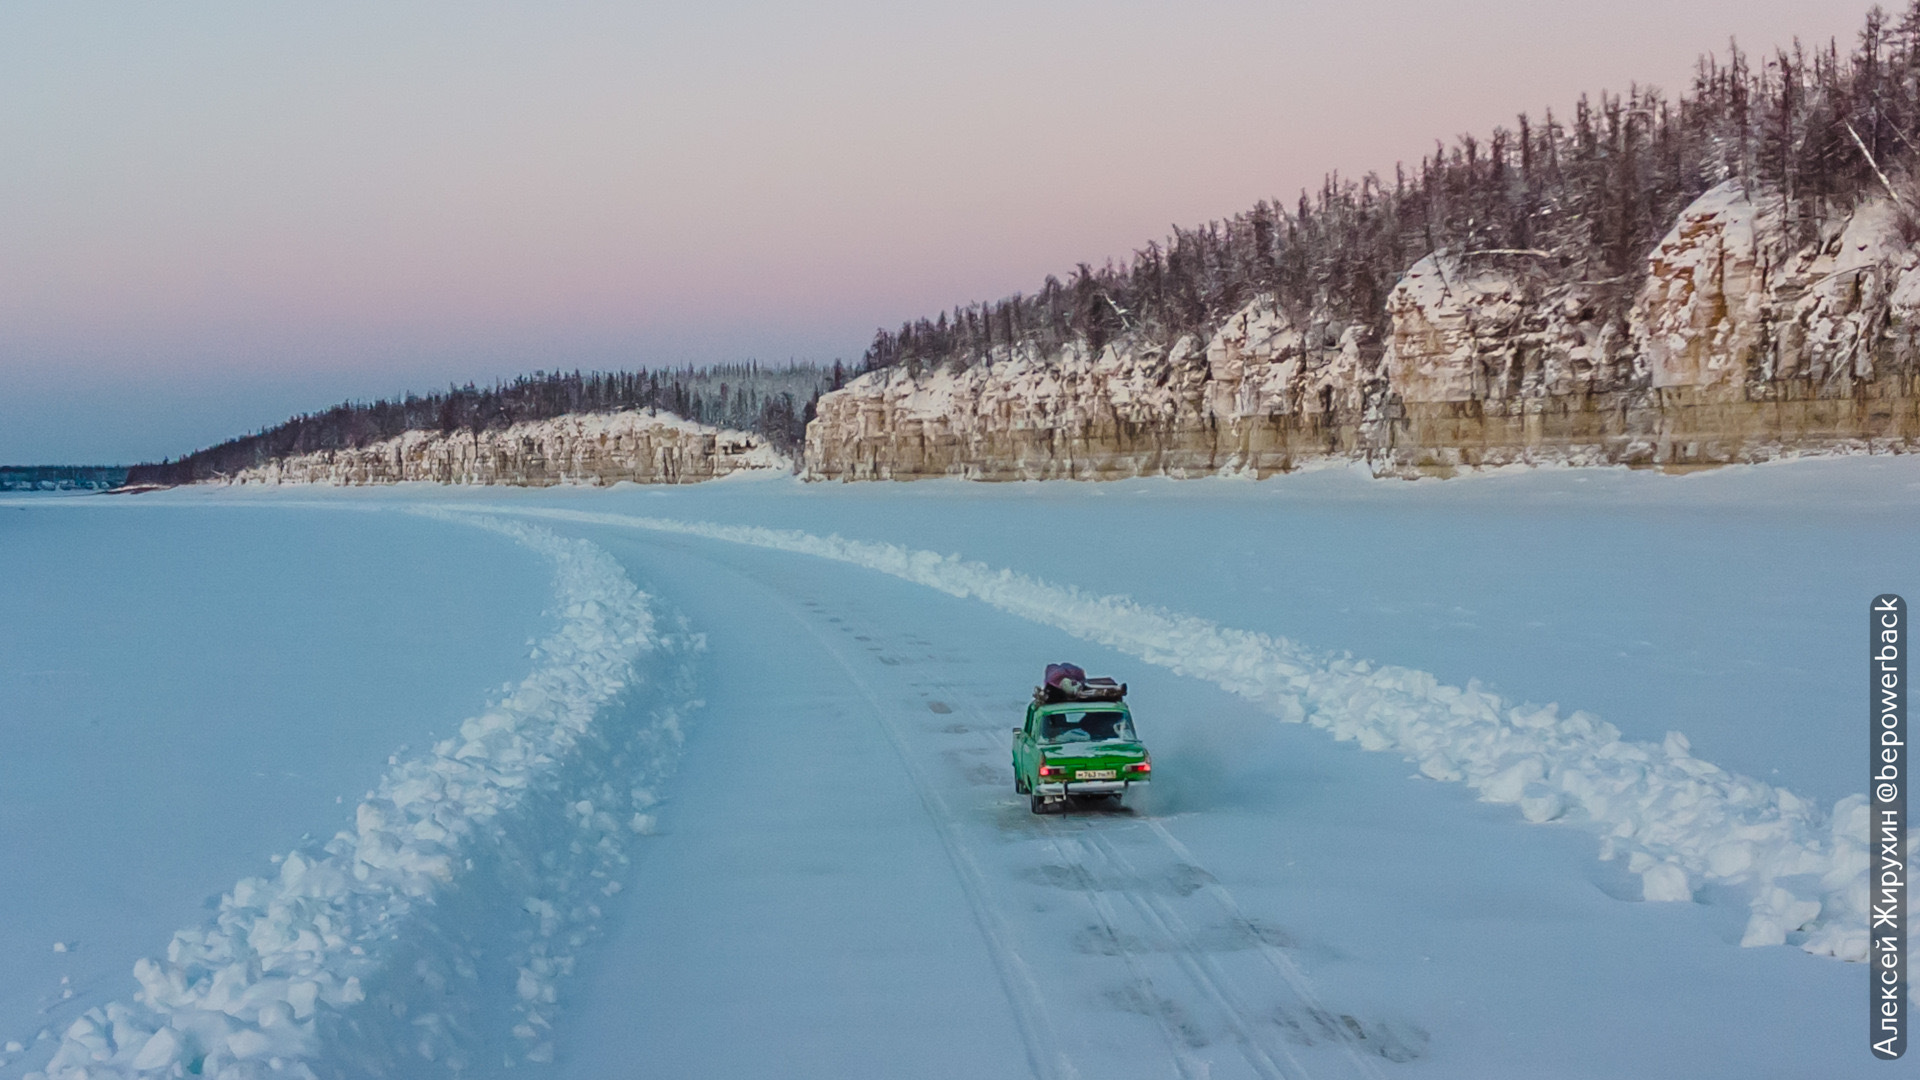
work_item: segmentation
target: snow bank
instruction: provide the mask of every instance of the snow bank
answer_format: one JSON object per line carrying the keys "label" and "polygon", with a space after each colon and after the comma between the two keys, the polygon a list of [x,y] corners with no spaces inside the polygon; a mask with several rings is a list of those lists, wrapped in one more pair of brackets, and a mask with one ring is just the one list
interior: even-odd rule
{"label": "snow bank", "polygon": [[[356,810],[354,829],[282,858],[277,876],[242,880],[222,898],[210,924],[176,933],[163,959],[138,961],[134,998],[91,1010],[69,1027],[39,1080],[196,1075],[241,1080],[272,1075],[321,1079],[463,1070],[485,1053],[492,1061],[546,1060],[558,981],[595,928],[630,836],[649,829],[650,786],[670,768],[680,743],[679,712],[690,704],[685,650],[698,643],[659,625],[649,602],[608,554],[591,544],[518,523],[439,515],[507,534],[553,561],[559,626],[532,654],[542,662],[527,678],[425,755],[399,759]],[[611,707],[635,685],[647,685],[647,700]]]}
{"label": "snow bank", "polygon": [[1826,812],[1787,790],[1726,771],[1691,755],[1686,736],[1672,731],[1661,744],[1624,740],[1615,727],[1584,712],[1516,705],[1471,683],[1465,688],[1443,685],[1430,673],[1316,653],[1284,639],[1239,630],[1114,596],[1099,596],[934,552],[793,531],[564,510],[517,509],[498,512],[697,536],[820,557],[873,569],[956,596],[974,599],[1255,699],[1284,720],[1309,723],[1369,750],[1399,752],[1433,779],[1464,782],[1490,802],[1513,804],[1527,821],[1576,823],[1601,835],[1601,858],[1625,860],[1649,900],[1690,900],[1705,886],[1730,887],[1751,899],[1744,945],[1797,944],[1808,952],[1859,961],[1867,954],[1868,812],[1864,796],[1849,796]]}

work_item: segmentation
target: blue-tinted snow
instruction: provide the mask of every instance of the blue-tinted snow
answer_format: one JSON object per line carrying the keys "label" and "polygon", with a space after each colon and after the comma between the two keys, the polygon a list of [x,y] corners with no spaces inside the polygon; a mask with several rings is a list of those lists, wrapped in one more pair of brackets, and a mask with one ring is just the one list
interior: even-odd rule
{"label": "blue-tinted snow", "polygon": [[539,558],[497,534],[406,515],[169,505],[93,496],[10,499],[0,512],[0,868],[0,1038],[29,1041],[44,1027],[57,1034],[85,1008],[129,994],[134,960],[162,953],[172,933],[207,919],[209,904],[242,877],[274,871],[267,858],[352,823],[355,804],[386,770],[388,756],[447,734],[504,682],[526,674],[528,638],[543,629],[549,572]]}
{"label": "blue-tinted snow", "polygon": [[[947,480],[899,484],[811,484],[743,481],[677,489],[622,489],[620,511],[801,530],[930,549],[1287,638],[1306,646],[1431,672],[1453,686],[1475,680],[1508,698],[1595,713],[1635,739],[1658,741],[1671,729],[1687,734],[1697,757],[1791,789],[1826,806],[1863,788],[1865,737],[1861,684],[1867,603],[1881,591],[1920,597],[1920,460],[1882,457],[1819,459],[1677,476],[1617,469],[1548,469],[1415,482],[1371,479],[1358,470],[1323,470],[1257,482],[1238,480],[983,484]],[[541,503],[608,510],[607,492],[549,493]]]}
{"label": "blue-tinted snow", "polygon": [[[760,610],[766,589],[738,589],[741,571],[820,606],[788,615],[873,657],[857,678],[801,667],[790,688],[824,717],[872,722],[834,704],[862,679],[883,700],[944,693],[952,706],[902,735],[910,747],[957,739],[930,772],[958,837],[973,836],[989,906],[1048,969],[1112,980],[1126,963],[1177,984],[1152,933],[1132,925],[1141,952],[1101,948],[1075,920],[1171,919],[1205,939],[1208,888],[1139,831],[1163,825],[1303,971],[1321,996],[1389,1044],[1419,1054],[1408,1075],[1729,1075],[1863,1072],[1858,967],[1784,948],[1741,948],[1745,903],[1643,904],[1625,867],[1597,861],[1591,833],[1526,824],[1514,807],[1479,803],[1465,786],[1430,783],[1390,754],[1364,755],[1196,681],[1154,675],[1134,689],[1158,769],[1147,815],[1096,836],[1015,833],[1026,811],[997,774],[995,734],[1046,660],[1075,659],[1128,679],[1131,660],[989,609],[852,567],[801,570],[785,551],[726,556],[699,538],[616,539],[604,528],[545,523],[603,541],[688,552],[662,583],[660,558],[623,554],[639,583],[685,602]],[[1508,698],[1588,711],[1653,745],[1681,731],[1694,756],[1829,805],[1862,787],[1861,615],[1875,592],[1919,593],[1920,464],[1901,458],[1806,461],[1677,477],[1613,470],[1550,470],[1406,484],[1332,470],[1270,480],[1080,484],[805,485],[784,480],[724,482],[679,489],[186,492],[153,499],[156,508],[228,515],[227,503],[494,503],[786,528],[938,551],[1324,649],[1431,673],[1445,684],[1480,683]],[[680,822],[670,789],[656,860],[641,859],[609,963],[674,955],[696,965],[725,943],[725,877],[697,883],[714,901],[694,904],[648,867],[684,876],[719,869],[696,841],[727,835],[727,820]],[[1192,1070],[1231,1050],[1230,1017],[1176,987],[1162,1001],[1115,983],[1075,995],[1064,1024],[1113,1024]],[[929,814],[908,787],[862,787],[827,772],[807,783],[703,793],[687,807],[748,820],[788,799],[810,814],[862,799],[879,815]],[[561,1034],[607,1044],[560,1054],[562,1063],[638,1059],[634,1031],[613,993],[671,994],[616,965],[584,979],[580,1021]],[[790,873],[835,875],[850,904],[870,900],[863,850],[797,830],[776,851]],[[1274,1056],[1313,1031],[1316,1007],[1290,991],[1256,1010]],[[732,683],[759,678],[751,614],[738,618],[707,676]],[[1250,1002],[1263,995],[1261,948],[1199,949]],[[724,737],[690,742],[686,776],[726,777]],[[761,695],[744,688],[703,723],[751,725]],[[1066,893],[1061,881],[1147,881],[1165,870],[1172,894],[1133,887]],[[899,972],[871,974],[849,953],[847,989],[911,987]],[[900,1074],[967,1075],[967,1059],[900,1060]],[[821,1037],[860,1038],[862,1016],[893,1015],[875,998]],[[929,916],[981,922],[949,897]],[[741,979],[797,979],[807,971],[744,970]],[[1059,840],[1058,854],[1029,866],[1030,846]],[[246,507],[244,512],[309,521],[299,510]],[[1154,910],[1165,894],[1197,906]],[[726,871],[753,880],[753,859]]]}

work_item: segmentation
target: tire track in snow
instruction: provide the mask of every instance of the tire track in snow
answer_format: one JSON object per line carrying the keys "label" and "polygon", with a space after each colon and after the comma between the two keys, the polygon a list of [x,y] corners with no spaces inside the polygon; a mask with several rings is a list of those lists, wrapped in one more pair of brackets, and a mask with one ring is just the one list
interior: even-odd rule
{"label": "tire track in snow", "polygon": [[1563,717],[1556,706],[1520,707],[1476,686],[1448,687],[1426,672],[1317,653],[1281,639],[1142,604],[1123,596],[1102,596],[925,550],[782,530],[610,513],[478,504],[474,510],[701,537],[850,563],[992,606],[1187,675],[1203,678],[1262,705],[1286,721],[1309,723],[1369,750],[1399,752],[1432,779],[1467,783],[1486,801],[1515,805],[1530,822],[1567,821],[1600,835],[1602,859],[1625,858],[1628,871],[1641,876],[1648,900],[1687,900],[1705,885],[1731,887],[1750,899],[1743,946],[1794,943],[1811,953],[1860,962],[1867,954],[1869,835],[1866,797],[1849,795],[1826,813],[1790,791],[1721,769],[1691,756],[1686,738],[1674,731],[1660,744],[1627,740],[1611,725],[1579,710]]}
{"label": "tire track in snow", "polygon": [[[1267,941],[1230,892],[1210,873],[1201,881],[1201,888],[1227,915],[1230,926],[1244,932],[1262,957],[1309,1009],[1321,1016],[1335,1016],[1319,997],[1313,982],[1283,950]],[[1178,840],[1163,823],[1152,817],[1145,817],[1145,826],[1176,858],[1189,865],[1201,866],[1184,843]],[[1374,1078],[1384,1076],[1378,1066],[1351,1044],[1343,1040],[1348,1056],[1363,1075]]]}
{"label": "tire track in snow", "polygon": [[[792,615],[826,648],[862,692],[924,800],[931,796],[927,810],[975,875],[973,886],[997,925],[1005,947],[1026,975],[1035,1003],[1047,998],[1013,941],[1016,933],[998,918],[998,909],[989,898],[991,892],[968,845],[953,826],[959,819],[930,782],[921,764],[923,757],[912,752],[908,736],[837,644],[782,599]],[[1213,1066],[1190,1048],[1187,1040],[1192,1033],[1182,1031],[1169,1010],[1156,1006],[1178,1003],[1160,993],[1135,950],[1121,947],[1118,954],[1127,971],[1127,982],[1140,994],[1167,1051],[1174,1072],[1184,1080],[1210,1080]],[[1074,893],[1083,899],[1112,941],[1123,942],[1122,920],[1100,884],[1085,869],[1087,847],[1077,832],[1047,818],[1037,818],[1042,838],[1064,868],[1069,869]],[[1217,988],[1189,970],[1182,971],[1208,1001],[1223,1012],[1245,1059],[1262,1080],[1312,1080],[1311,1074],[1287,1051],[1282,1050],[1292,1069],[1280,1070],[1259,1043],[1254,1024],[1223,997]],[[964,702],[961,714],[985,725],[976,732],[993,753],[1004,753],[1006,746],[994,742],[986,733],[990,724],[967,694],[951,693],[952,685],[940,680],[929,684],[953,700]],[[1188,934],[1178,937],[1182,953],[1197,953]],[[1044,1042],[1059,1044],[1049,1019]],[[1186,969],[1188,958],[1181,955],[1175,962]],[[1137,901],[1136,890],[1124,890],[1129,899]],[[1063,1052],[1059,1059],[1072,1069]],[[1123,874],[1137,877],[1129,866]]]}
{"label": "tire track in snow", "polygon": [[[1057,1047],[1061,1045],[1043,1005],[1047,996],[1014,943],[1016,933],[1000,919],[989,888],[970,847],[953,826],[959,820],[945,799],[941,798],[922,767],[923,756],[913,753],[908,736],[838,644],[782,597],[778,600],[832,656],[864,695],[946,841],[950,838],[950,850],[965,863],[985,916],[995,925],[997,931],[988,935],[990,946],[1005,948],[1017,966],[1044,1026],[1035,1043]],[[1119,954],[1131,985],[1141,994],[1165,1046],[1174,1072],[1184,1080],[1208,1080],[1212,1074],[1209,1063],[1193,1052],[1168,1010],[1153,1007],[1165,1000],[1133,950],[1122,948]],[[1082,869],[1073,879],[1075,892],[1085,901],[1113,941],[1122,941],[1121,919],[1099,885]],[[1080,868],[1091,860],[1069,854],[1067,847],[1084,850],[1078,836],[1048,820],[1039,818],[1043,838],[1065,868]],[[1264,1080],[1312,1080],[1307,1071],[1289,1056],[1295,1070],[1281,1073],[1256,1050],[1246,1052],[1247,1060]],[[1252,1043],[1244,1017],[1229,1017],[1243,1049]],[[976,706],[968,701],[961,714],[988,723]],[[984,726],[978,733],[996,754],[1007,749],[988,738]],[[1054,1051],[1065,1069],[1074,1070],[1063,1051]],[[948,694],[954,700],[967,701],[969,694]],[[950,684],[934,682],[936,688],[951,689]]]}
{"label": "tire track in snow", "polygon": [[[1173,957],[1190,981],[1224,1016],[1245,1060],[1265,1080],[1311,1080],[1305,1066],[1288,1050],[1281,1048],[1277,1056],[1285,1060],[1288,1068],[1283,1069],[1263,1037],[1259,1025],[1210,956],[1200,947],[1188,925],[1162,900],[1139,888],[1123,889],[1125,900],[1171,945]],[[1096,826],[1076,829],[1074,839],[1083,852],[1094,851],[1116,872],[1110,877],[1120,881],[1140,881],[1139,871],[1115,852]]]}
{"label": "tire track in snow", "polygon": [[[1263,1077],[1287,1077],[1274,1058],[1284,1059],[1295,1077],[1310,1080],[1311,1074],[1291,1051],[1282,1045],[1270,1053],[1257,1018],[1243,1004],[1225,974],[1210,964],[1190,925],[1166,907],[1148,907],[1158,901],[1137,885],[1147,879],[1116,852],[1102,833],[1109,821],[1144,822],[1151,834],[1180,864],[1196,870],[1204,891],[1228,915],[1228,927],[1244,934],[1312,1015],[1332,1016],[1308,978],[1281,950],[1267,941],[1230,893],[1187,847],[1154,818],[1131,809],[1126,819],[1095,818],[1072,825],[1045,817],[1036,818],[1063,866],[1082,868],[1077,879],[1128,966],[1131,976],[1153,1001],[1152,981],[1122,942],[1117,915],[1083,868],[1089,859],[1067,857],[1061,842],[1068,839],[1083,853],[1091,847],[1119,871],[1107,880],[1132,883],[1119,891],[1177,951],[1190,982],[1225,1013],[1248,1064]],[[965,713],[976,721],[980,742],[995,754],[1004,754],[1008,747],[990,735],[994,725],[969,698],[950,683],[934,683],[947,699],[966,702]],[[1161,1011],[1154,1012],[1183,1077],[1196,1068],[1204,1075],[1207,1067],[1179,1044],[1180,1034]],[[1378,1067],[1344,1038],[1340,1043],[1358,1074],[1375,1080],[1383,1076]]]}
{"label": "tire track in snow", "polygon": [[[1185,1034],[1178,1029],[1169,1011],[1161,1006],[1162,1001],[1150,975],[1145,971],[1133,951],[1120,945],[1120,954],[1131,982],[1140,994],[1154,1019],[1178,1074],[1185,1080],[1209,1080],[1210,1068],[1187,1047]],[[1083,871],[1078,875],[1078,883],[1084,899],[1094,911],[1110,940],[1120,944],[1122,940],[1117,912]],[[1049,829],[1046,834],[1049,845],[1063,866],[1084,866],[1084,860],[1069,858],[1058,831]]]}
{"label": "tire track in snow", "polygon": [[866,699],[875,721],[895,752],[941,842],[987,946],[1025,1044],[1029,1064],[1037,1080],[1077,1080],[1080,1075],[1064,1051],[1043,995],[1028,963],[1013,944],[1015,936],[988,898],[985,878],[973,854],[954,828],[952,811],[930,783],[918,758],[909,751],[905,738],[871,686],[837,644],[783,596],[768,589],[768,595],[829,654]]}
{"label": "tire track in snow", "polygon": [[[1150,879],[1121,854],[1109,835],[1145,832],[1181,866],[1193,869],[1195,885],[1226,915],[1226,927],[1251,945],[1303,1006],[1307,1016],[1327,1026],[1339,1020],[1354,1022],[1326,1006],[1312,981],[1284,951],[1270,942],[1225,886],[1157,818],[1130,807],[1123,816],[1101,815],[1070,819],[1035,818],[1061,866],[1075,870],[1074,877],[1128,966],[1130,977],[1146,993],[1149,1004],[1156,1000],[1152,976],[1140,969],[1134,950],[1126,947],[1120,919],[1087,867],[1087,851],[1096,851],[1113,872],[1100,879],[1121,895],[1175,951],[1187,980],[1216,1008],[1222,1010],[1246,1061],[1260,1076],[1311,1080],[1313,1074],[1286,1045],[1270,1043],[1256,1010],[1246,1004],[1237,984],[1210,957],[1193,925],[1143,885]],[[975,720],[979,744],[995,755],[1006,755],[1007,746],[992,736],[994,725],[962,689],[944,681],[928,684],[942,693],[942,700],[964,702],[964,714]],[[1356,1075],[1374,1080],[1384,1077],[1379,1065],[1353,1041],[1367,1037],[1360,1028],[1328,1028],[1328,1041],[1337,1042]],[[1153,1011],[1183,1077],[1196,1068],[1204,1075],[1209,1067],[1179,1045],[1180,1034],[1161,1010]],[[1080,856],[1068,856],[1061,841],[1071,842]]]}

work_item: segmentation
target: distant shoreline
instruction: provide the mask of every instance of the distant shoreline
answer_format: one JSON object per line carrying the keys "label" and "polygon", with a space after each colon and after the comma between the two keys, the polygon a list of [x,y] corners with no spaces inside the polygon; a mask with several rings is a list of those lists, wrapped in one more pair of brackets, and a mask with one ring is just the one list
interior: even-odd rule
{"label": "distant shoreline", "polygon": [[126,466],[64,466],[0,466],[0,491],[69,490],[105,490],[124,486],[129,470]]}

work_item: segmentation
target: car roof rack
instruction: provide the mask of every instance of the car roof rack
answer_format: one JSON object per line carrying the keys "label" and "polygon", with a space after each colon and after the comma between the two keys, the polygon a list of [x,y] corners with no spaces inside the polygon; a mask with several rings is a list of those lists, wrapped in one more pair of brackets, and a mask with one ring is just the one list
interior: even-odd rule
{"label": "car roof rack", "polygon": [[1095,702],[1117,702],[1123,699],[1127,691],[1127,685],[1106,677],[1088,677],[1082,668],[1068,663],[1048,664],[1043,684],[1035,688],[1035,701],[1041,704]]}

